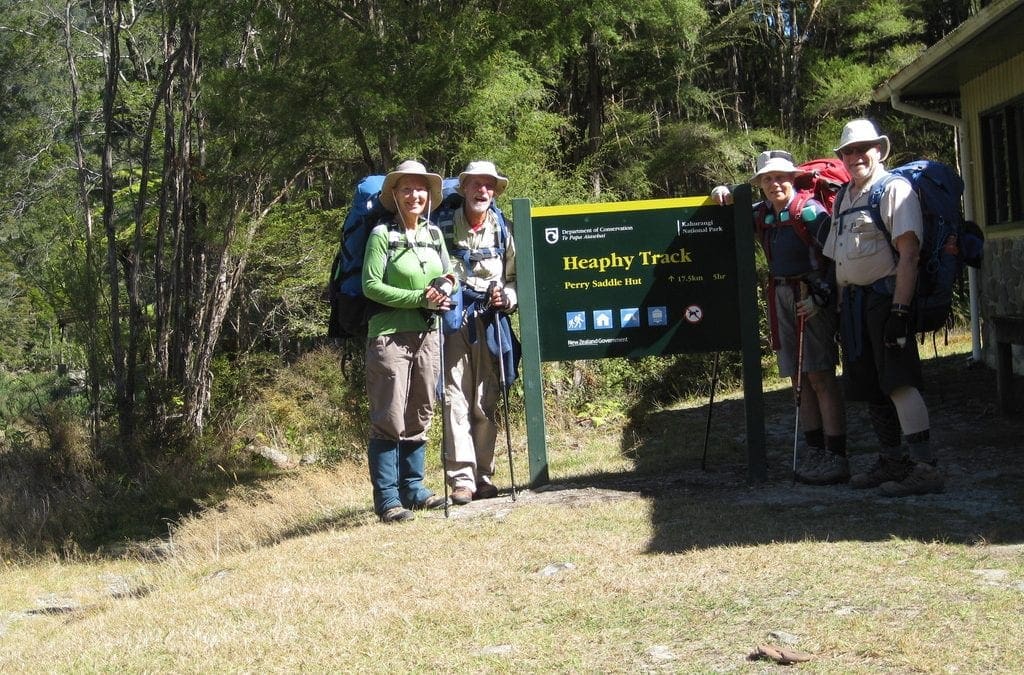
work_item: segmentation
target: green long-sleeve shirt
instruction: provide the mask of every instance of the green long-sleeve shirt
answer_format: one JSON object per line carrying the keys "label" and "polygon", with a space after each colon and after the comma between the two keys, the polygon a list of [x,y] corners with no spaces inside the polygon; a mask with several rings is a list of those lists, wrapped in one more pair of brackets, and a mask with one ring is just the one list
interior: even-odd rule
{"label": "green long-sleeve shirt", "polygon": [[375,226],[368,237],[362,272],[362,284],[365,297],[383,306],[369,319],[368,336],[373,337],[401,332],[423,332],[435,328],[437,318],[426,311],[428,304],[425,298],[425,290],[432,280],[451,271],[452,267],[440,230],[421,219],[411,233],[393,222],[383,221]]}

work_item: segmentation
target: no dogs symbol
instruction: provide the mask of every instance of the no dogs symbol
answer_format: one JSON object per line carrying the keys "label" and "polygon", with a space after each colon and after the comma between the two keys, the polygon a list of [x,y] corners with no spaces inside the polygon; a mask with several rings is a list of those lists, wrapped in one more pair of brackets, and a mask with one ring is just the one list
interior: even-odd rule
{"label": "no dogs symbol", "polygon": [[697,324],[701,322],[703,318],[703,311],[701,307],[697,305],[689,305],[684,312],[684,319],[691,324]]}

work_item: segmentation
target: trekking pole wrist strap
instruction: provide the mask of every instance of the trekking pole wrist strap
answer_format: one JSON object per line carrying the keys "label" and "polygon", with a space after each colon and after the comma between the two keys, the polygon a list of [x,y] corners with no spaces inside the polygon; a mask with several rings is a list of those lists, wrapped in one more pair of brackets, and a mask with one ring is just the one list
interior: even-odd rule
{"label": "trekking pole wrist strap", "polygon": [[910,311],[910,306],[905,304],[899,303],[892,303],[891,308],[891,312],[900,316],[907,316]]}

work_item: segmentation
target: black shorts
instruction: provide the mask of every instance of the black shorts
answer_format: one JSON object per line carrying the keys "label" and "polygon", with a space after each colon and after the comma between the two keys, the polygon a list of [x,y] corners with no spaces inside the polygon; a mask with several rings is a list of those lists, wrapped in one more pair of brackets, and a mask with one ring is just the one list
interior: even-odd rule
{"label": "black shorts", "polygon": [[[856,401],[881,402],[887,400],[893,390],[907,385],[923,390],[922,374],[916,339],[911,334],[903,348],[888,348],[884,346],[884,329],[891,312],[892,296],[866,287],[859,317],[852,316],[853,311],[847,303],[843,303],[841,322],[859,321],[862,346],[859,354],[851,355],[847,345],[843,344],[843,380],[847,400]],[[849,335],[849,326],[842,331],[844,336]]]}

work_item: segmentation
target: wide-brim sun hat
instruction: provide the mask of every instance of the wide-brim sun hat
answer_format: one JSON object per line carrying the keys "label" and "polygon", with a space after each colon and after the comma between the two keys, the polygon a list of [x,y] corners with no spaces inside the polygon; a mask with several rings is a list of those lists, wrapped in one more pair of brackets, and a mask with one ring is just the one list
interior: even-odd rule
{"label": "wide-brim sun hat", "polygon": [[393,170],[387,174],[382,186],[380,199],[382,206],[392,213],[397,213],[398,209],[395,199],[394,191],[399,181],[406,176],[419,176],[425,178],[427,182],[430,196],[429,208],[433,208],[439,205],[442,199],[442,179],[440,175],[428,172],[423,164],[414,160],[405,160]]}
{"label": "wide-brim sun hat", "polygon": [[871,120],[865,119],[856,119],[847,123],[844,127],[841,135],[840,144],[834,150],[837,156],[842,157],[841,150],[850,145],[865,143],[876,144],[880,146],[881,161],[884,161],[890,154],[890,139],[885,135],[879,134],[877,128]]}
{"label": "wide-brim sun hat", "polygon": [[808,173],[794,165],[792,155],[786,151],[778,150],[769,150],[759,154],[756,163],[756,172],[750,179],[750,183],[758,186],[760,177],[768,173],[785,173],[793,175],[794,177]]}
{"label": "wide-brim sun hat", "polygon": [[470,176],[488,176],[494,178],[496,182],[494,192],[494,197],[496,198],[501,195],[508,185],[508,179],[497,172],[495,164],[489,161],[472,161],[467,164],[465,169],[460,173],[457,191],[460,195],[464,195],[462,186],[466,178]]}

